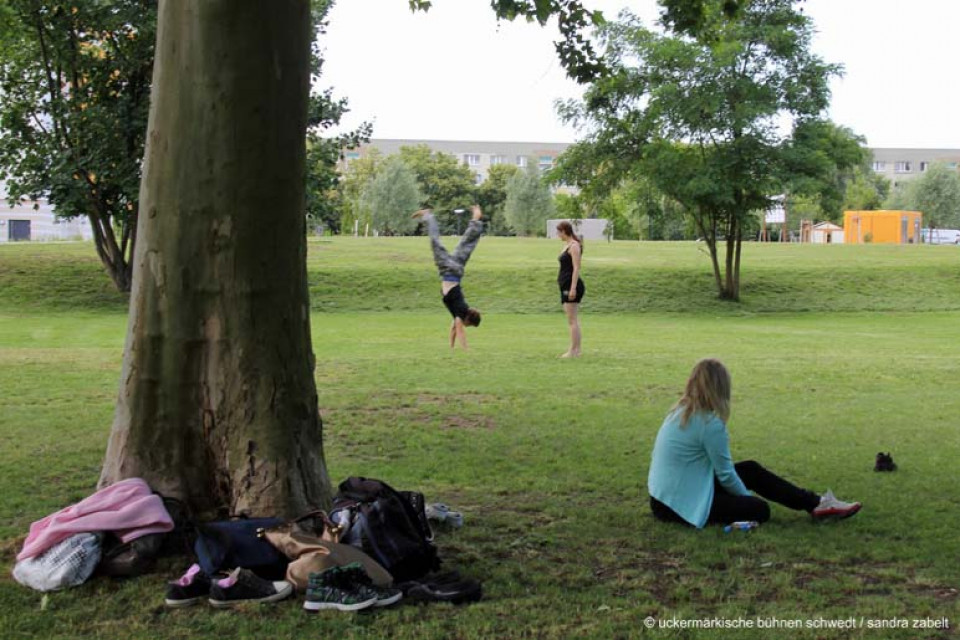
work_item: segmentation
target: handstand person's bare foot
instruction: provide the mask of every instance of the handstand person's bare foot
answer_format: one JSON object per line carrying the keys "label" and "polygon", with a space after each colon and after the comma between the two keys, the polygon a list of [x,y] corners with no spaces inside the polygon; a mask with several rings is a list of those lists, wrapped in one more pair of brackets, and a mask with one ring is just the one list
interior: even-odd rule
{"label": "handstand person's bare foot", "polygon": [[562,358],[575,358],[580,356],[580,352],[576,352],[568,351],[557,357]]}
{"label": "handstand person's bare foot", "polygon": [[472,220],[476,221],[482,219],[482,211],[479,205],[474,204],[476,205],[472,205],[470,209],[472,213]]}
{"label": "handstand person's bare foot", "polygon": [[422,218],[433,213],[431,209],[422,209],[413,213],[411,217],[414,218]]}

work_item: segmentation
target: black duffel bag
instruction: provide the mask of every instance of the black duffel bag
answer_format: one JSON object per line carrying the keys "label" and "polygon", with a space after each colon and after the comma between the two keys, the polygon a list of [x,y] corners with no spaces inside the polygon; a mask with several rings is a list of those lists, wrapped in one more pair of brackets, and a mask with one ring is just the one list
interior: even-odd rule
{"label": "black duffel bag", "polygon": [[440,563],[433,542],[433,535],[425,514],[423,496],[420,492],[397,491],[382,481],[360,477],[350,477],[339,485],[339,490],[329,514],[331,520],[342,528],[340,542],[359,548],[383,566],[398,582],[415,579],[437,569]]}

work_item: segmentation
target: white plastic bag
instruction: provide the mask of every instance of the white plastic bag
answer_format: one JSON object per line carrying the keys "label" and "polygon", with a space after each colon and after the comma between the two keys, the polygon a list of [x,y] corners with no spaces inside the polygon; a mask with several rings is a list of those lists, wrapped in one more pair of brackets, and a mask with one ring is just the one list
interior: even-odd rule
{"label": "white plastic bag", "polygon": [[28,558],[17,563],[13,570],[13,576],[20,584],[42,592],[61,589],[82,584],[92,575],[101,557],[101,533],[80,533],[67,538],[38,556]]}

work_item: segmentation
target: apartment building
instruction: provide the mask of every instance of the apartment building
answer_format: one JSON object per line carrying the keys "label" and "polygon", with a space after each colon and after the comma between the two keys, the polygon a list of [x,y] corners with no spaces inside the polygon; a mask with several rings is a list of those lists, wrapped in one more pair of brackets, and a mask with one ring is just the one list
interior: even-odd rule
{"label": "apartment building", "polygon": [[371,139],[369,143],[357,149],[344,151],[340,170],[345,170],[349,165],[350,161],[362,157],[371,149],[376,149],[384,156],[399,153],[401,147],[426,145],[436,152],[441,152],[455,157],[473,172],[476,184],[480,184],[486,180],[491,167],[500,164],[512,164],[522,168],[529,162],[535,162],[542,172],[553,167],[557,157],[570,145],[566,143],[466,141],[412,140],[398,139]]}
{"label": "apartment building", "polygon": [[949,167],[956,170],[960,167],[960,149],[913,149],[891,148],[874,148],[870,150],[873,155],[872,167],[874,171],[881,174],[891,181],[892,186],[917,178],[925,172],[935,163],[944,163]]}

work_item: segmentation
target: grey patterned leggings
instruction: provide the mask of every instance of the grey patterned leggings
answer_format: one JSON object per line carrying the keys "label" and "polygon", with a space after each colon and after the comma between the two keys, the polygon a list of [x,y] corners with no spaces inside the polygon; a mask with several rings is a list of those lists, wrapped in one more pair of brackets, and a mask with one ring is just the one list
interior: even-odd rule
{"label": "grey patterned leggings", "polygon": [[464,268],[479,240],[483,229],[483,223],[479,220],[471,220],[452,255],[447,251],[440,241],[439,228],[435,218],[431,213],[424,216],[426,221],[435,263],[442,278],[463,278]]}

